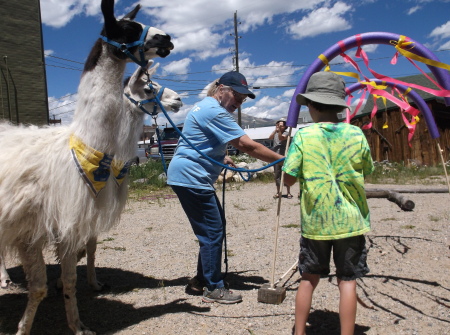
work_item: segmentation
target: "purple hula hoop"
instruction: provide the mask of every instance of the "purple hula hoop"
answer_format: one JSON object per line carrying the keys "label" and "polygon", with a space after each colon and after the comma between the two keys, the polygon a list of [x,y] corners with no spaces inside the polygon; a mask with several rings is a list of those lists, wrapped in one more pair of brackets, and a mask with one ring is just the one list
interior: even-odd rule
{"label": "purple hula hoop", "polygon": [[[426,103],[423,99],[417,92],[413,90],[409,90],[409,91],[406,95],[414,101],[418,108],[424,116],[429,129],[437,129],[437,127],[431,111]],[[408,90],[407,86],[390,82],[378,80],[379,79],[369,79],[374,82],[378,85],[385,85],[390,87],[394,87],[398,89],[403,93],[404,93]],[[366,85],[360,83],[356,83],[351,85],[347,89],[349,94],[357,90],[364,88]],[[439,132],[430,131],[430,134],[433,139],[440,137]]]}
{"label": "purple hula hoop", "polygon": [[[297,94],[305,92],[308,81],[312,74],[321,70],[325,65],[318,57],[308,68],[300,80],[295,91],[290,104],[287,120],[287,126],[292,127],[296,127],[300,108],[296,101]],[[352,36],[343,40],[341,44],[345,45],[345,50],[351,49],[360,45],[373,44],[391,44],[390,41],[398,41],[401,35],[392,33],[382,32],[370,32]],[[432,66],[428,66],[438,82],[444,89],[450,90],[450,74],[446,70]],[[414,53],[419,56],[427,58],[432,60],[439,61],[439,59],[423,45],[409,38],[409,41],[414,42],[414,48],[409,51]],[[424,113],[430,132],[434,138],[439,137],[439,133],[431,113],[428,108]],[[344,51],[341,49],[340,44],[336,43],[322,54],[330,61]],[[444,98],[446,105],[450,106],[450,98]],[[429,120],[433,120],[430,124]]]}

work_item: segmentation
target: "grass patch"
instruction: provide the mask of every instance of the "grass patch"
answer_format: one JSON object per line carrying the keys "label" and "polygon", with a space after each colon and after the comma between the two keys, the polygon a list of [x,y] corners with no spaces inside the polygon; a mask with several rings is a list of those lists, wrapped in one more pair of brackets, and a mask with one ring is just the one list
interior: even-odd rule
{"label": "grass patch", "polygon": [[274,175],[271,173],[258,173],[255,179],[254,180],[265,184],[270,183],[274,183]]}
{"label": "grass patch", "polygon": [[113,247],[105,246],[101,249],[107,250],[105,249],[111,249],[117,251],[126,251],[126,248],[124,247]]}
{"label": "grass patch", "polygon": [[300,224],[289,224],[287,225],[282,225],[283,228],[300,228]]}
{"label": "grass patch", "polygon": [[234,255],[233,250],[229,249],[227,249],[227,255],[228,257],[232,257],[236,255],[235,254]]}
{"label": "grass patch", "polygon": [[394,221],[397,219],[395,218],[384,218],[379,221]]}
{"label": "grass patch", "polygon": [[[442,177],[445,176],[444,171],[441,165],[433,167],[411,165],[411,167],[401,163],[380,162],[374,162],[375,168],[374,172],[365,178],[365,183],[378,184],[395,184],[400,185],[418,183],[425,185],[430,184],[446,184]],[[164,199],[158,199],[168,195],[174,195],[173,190],[166,183],[165,178],[159,178],[164,171],[161,161],[149,160],[147,162],[138,166],[131,166],[129,174],[130,183],[129,186],[129,198],[135,200],[146,200],[157,203],[161,207],[165,206]],[[274,183],[273,173],[258,173],[256,178],[251,181],[252,183],[256,182],[263,183]],[[245,162],[251,163],[257,160],[246,154],[231,156],[235,163]],[[238,190],[245,184],[238,182],[226,182],[226,190]],[[222,183],[215,185],[218,191],[222,191]],[[257,211],[266,211],[266,208],[260,207]],[[234,205],[236,209],[243,210],[239,205]],[[449,174],[450,174],[450,168],[446,167]],[[167,162],[167,166],[171,163]]]}
{"label": "grass patch", "polygon": [[404,225],[399,228],[406,229],[413,229],[416,227],[413,225]]}
{"label": "grass patch", "polygon": [[261,211],[259,212],[263,211],[267,211],[267,208],[264,206],[262,205],[257,207],[257,211]]}
{"label": "grass patch", "polygon": [[156,191],[160,191],[169,192],[173,193],[172,189],[166,184],[165,178],[161,178],[159,177],[164,171],[161,161],[149,160],[145,163],[137,166],[131,166],[129,174],[130,184],[129,189],[130,193],[130,197],[139,198],[143,196]]}
{"label": "grass patch", "polygon": [[242,207],[239,203],[234,203],[233,206],[235,209],[241,210],[245,210],[247,208]]}
{"label": "grass patch", "polygon": [[[440,178],[445,175],[442,165],[432,167],[426,166],[415,166],[417,165],[406,166],[402,163],[378,162],[374,162],[375,169],[373,173],[365,178],[366,183],[379,184],[388,183],[403,184],[401,185],[409,184],[413,181],[417,181],[422,184],[431,184],[435,180]],[[448,174],[450,171],[449,167],[446,166]]]}
{"label": "grass patch", "polygon": [[436,216],[430,215],[429,217],[430,221],[435,222],[437,222],[441,220],[441,218]]}

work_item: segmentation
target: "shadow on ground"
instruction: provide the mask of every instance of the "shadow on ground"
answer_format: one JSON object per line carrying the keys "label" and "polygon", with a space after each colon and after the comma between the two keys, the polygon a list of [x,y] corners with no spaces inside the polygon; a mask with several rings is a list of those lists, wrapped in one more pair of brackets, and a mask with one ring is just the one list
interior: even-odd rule
{"label": "shadow on ground", "polygon": [[[309,316],[308,322],[310,325],[306,330],[306,335],[321,335],[325,334],[330,335],[340,335],[340,326],[339,315],[337,312],[317,310],[312,312]],[[365,326],[361,326],[356,323],[354,335],[362,335],[366,334],[370,327]]]}
{"label": "shadow on ground", "polygon": [[[163,304],[156,304],[149,300],[148,306],[137,308],[130,304],[116,300],[115,296],[132,292],[139,294],[139,289],[155,289],[171,286],[185,286],[190,278],[182,277],[169,280],[155,278],[138,273],[114,268],[96,268],[98,280],[107,284],[108,289],[99,293],[93,292],[86,283],[86,266],[77,266],[77,295],[80,318],[85,325],[99,334],[110,334],[137,324],[147,319],[156,318],[165,314],[182,313],[205,313],[210,310],[210,306],[200,307],[188,303],[184,297],[175,300],[169,299]],[[60,265],[47,265],[48,289],[48,297],[41,302],[36,315],[31,334],[49,335],[60,334],[72,334],[67,325],[62,292],[56,288],[56,281],[60,274]],[[16,334],[17,326],[25,309],[27,301],[27,294],[25,276],[21,266],[8,269],[11,279],[15,283],[15,287],[9,289],[0,296],[0,334]],[[268,281],[261,277],[250,275],[251,271],[229,272],[226,279],[232,288],[239,290],[248,290],[257,289]],[[156,289],[155,294],[161,294]]]}
{"label": "shadow on ground", "polygon": [[[164,280],[147,277],[139,273],[110,268],[97,268],[98,279],[108,283],[110,287],[108,291],[97,294],[90,289],[85,281],[86,273],[86,266],[77,266],[78,277],[77,288],[77,295],[80,318],[85,325],[99,334],[112,333],[137,324],[147,319],[156,318],[165,314],[182,313],[204,313],[210,310],[210,306],[200,307],[187,303],[185,298],[175,299],[169,299],[163,304],[159,304],[149,301],[148,306],[137,308],[130,304],[115,300],[115,296],[133,291],[138,293],[140,289],[155,289],[162,286],[184,286],[189,279],[185,277],[169,280]],[[48,281],[48,297],[41,302],[36,315],[31,334],[47,335],[62,334],[72,334],[67,325],[63,298],[60,290],[56,289],[56,281],[60,272],[59,265],[47,265]],[[8,269],[12,281],[16,283],[15,287],[10,289],[7,293],[0,296],[0,334],[16,334],[17,326],[25,309],[27,301],[27,295],[25,277],[21,267]],[[155,291],[155,295],[160,293]]]}

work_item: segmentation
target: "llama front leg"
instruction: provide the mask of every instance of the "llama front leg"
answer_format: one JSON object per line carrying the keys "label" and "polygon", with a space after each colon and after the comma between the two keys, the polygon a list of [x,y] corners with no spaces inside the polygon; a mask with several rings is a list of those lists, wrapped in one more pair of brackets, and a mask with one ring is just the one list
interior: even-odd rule
{"label": "llama front leg", "polygon": [[28,300],[26,308],[21,320],[19,322],[17,335],[29,335],[37,309],[40,303],[47,295],[47,288],[46,283],[47,281],[46,268],[42,253],[42,249],[35,246],[29,246],[24,244],[19,246],[19,254],[28,283]]}
{"label": "llama front leg", "polygon": [[95,255],[97,247],[97,237],[93,237],[88,240],[88,241],[86,245],[87,255],[87,280],[90,287],[95,291],[102,291],[105,287],[105,285],[98,281],[96,276],[95,265]]}
{"label": "llama front leg", "polygon": [[0,256],[0,279],[1,285],[0,283],[1,288],[5,289],[8,288],[8,287],[11,282],[10,278],[5,265],[4,258],[3,256]]}
{"label": "llama front leg", "polygon": [[63,293],[65,305],[67,319],[69,327],[76,335],[95,335],[95,332],[90,331],[89,329],[84,326],[80,320],[79,315],[77,304],[76,293],[76,281],[77,277],[76,272],[77,258],[76,253],[65,253],[64,255],[60,255],[61,263],[61,279],[63,286]]}

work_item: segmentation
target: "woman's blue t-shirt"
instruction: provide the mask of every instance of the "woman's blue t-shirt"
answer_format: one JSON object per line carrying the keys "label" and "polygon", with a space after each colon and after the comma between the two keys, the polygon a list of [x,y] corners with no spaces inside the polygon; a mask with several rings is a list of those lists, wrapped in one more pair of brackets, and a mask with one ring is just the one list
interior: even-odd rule
{"label": "woman's blue t-shirt", "polygon": [[[199,150],[207,156],[218,162],[222,163],[226,153],[227,143],[246,134],[243,129],[238,125],[229,112],[219,105],[218,101],[211,97],[206,97],[192,108],[187,115],[183,128],[183,135]],[[213,163],[202,156],[194,149],[181,137],[174,155],[169,165],[168,172],[168,179],[167,183],[171,185],[188,187],[202,189],[214,189],[214,184],[220,174],[221,166]]]}

